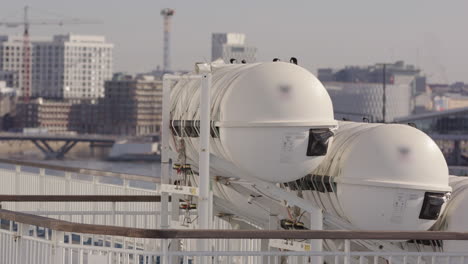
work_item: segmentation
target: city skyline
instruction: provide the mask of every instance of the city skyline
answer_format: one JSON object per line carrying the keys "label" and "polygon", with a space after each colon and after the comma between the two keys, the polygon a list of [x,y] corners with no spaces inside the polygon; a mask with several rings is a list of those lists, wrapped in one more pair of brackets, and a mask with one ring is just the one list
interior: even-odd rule
{"label": "city skyline", "polygon": [[[22,20],[22,7],[27,4],[31,7],[31,18],[66,18],[99,19],[105,23],[99,25],[32,26],[31,36],[48,36],[67,33],[104,35],[111,42],[115,43],[115,71],[138,72],[152,71],[158,65],[162,66],[163,24],[159,11],[168,6],[177,10],[173,19],[171,57],[174,69],[191,70],[194,62],[210,60],[211,34],[215,32],[235,32],[246,33],[248,44],[258,47],[258,61],[268,61],[275,57],[287,60],[292,56],[297,57],[300,64],[315,73],[318,68],[328,67],[337,68],[347,65],[364,65],[379,62],[393,62],[400,59],[420,67],[432,82],[450,83],[457,81],[468,81],[468,60],[463,56],[468,40],[459,30],[468,20],[464,15],[468,3],[461,1],[453,2],[449,5],[435,1],[419,1],[409,2],[401,0],[381,3],[365,0],[339,3],[298,1],[292,3],[264,1],[246,2],[232,2],[200,1],[196,2],[146,1],[130,2],[126,1],[96,2],[85,0],[78,2],[51,0],[43,0],[40,4],[29,1],[5,1],[0,12],[0,20]],[[22,34],[21,28],[11,29],[0,26],[0,34]]]}

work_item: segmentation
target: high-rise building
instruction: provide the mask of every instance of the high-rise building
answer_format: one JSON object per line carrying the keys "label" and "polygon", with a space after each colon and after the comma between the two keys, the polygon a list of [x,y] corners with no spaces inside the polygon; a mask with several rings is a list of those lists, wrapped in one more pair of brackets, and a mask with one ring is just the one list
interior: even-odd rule
{"label": "high-rise building", "polygon": [[[45,38],[35,37],[31,38],[31,96],[59,99],[74,98],[83,99],[104,97],[104,82],[112,77],[113,63],[112,58],[113,44],[107,42],[103,36],[88,36],[67,34],[69,35],[57,35],[52,38]],[[19,36],[0,36],[0,71],[17,72],[18,87],[22,87],[22,75],[24,71],[23,57],[23,37]]]}
{"label": "high-rise building", "polygon": [[19,88],[19,73],[15,71],[1,71],[0,69],[0,81],[4,81],[6,86],[12,88]]}
{"label": "high-rise building", "polygon": [[257,48],[252,46],[248,46],[245,41],[246,37],[245,34],[237,33],[212,33],[212,61],[222,59],[225,63],[229,63],[230,59],[235,59],[239,63],[244,60],[248,63],[256,62],[256,56]]}

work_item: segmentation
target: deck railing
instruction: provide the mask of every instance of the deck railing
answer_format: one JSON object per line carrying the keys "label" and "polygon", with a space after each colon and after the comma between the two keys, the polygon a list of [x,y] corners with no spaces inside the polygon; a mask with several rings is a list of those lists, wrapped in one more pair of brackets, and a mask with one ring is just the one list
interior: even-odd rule
{"label": "deck railing", "polygon": [[[0,194],[5,195],[110,195],[137,196],[150,196],[159,195],[159,178],[147,176],[68,167],[43,164],[32,162],[0,159]],[[2,208],[19,212],[23,212],[76,222],[83,223],[109,225],[113,224],[122,226],[146,228],[159,228],[159,203],[152,202],[128,202],[124,203],[102,202],[98,203],[88,202],[50,202],[46,204],[39,202],[17,203],[9,201],[2,201]]]}
{"label": "deck railing", "polygon": [[[466,263],[468,252],[393,252],[385,251],[377,252],[357,251],[352,248],[352,242],[358,240],[468,240],[468,232],[387,232],[365,231],[312,231],[308,230],[294,231],[243,230],[170,230],[133,228],[84,224],[80,224],[1,209],[0,218],[8,222],[8,228],[0,229],[0,263],[159,263],[164,260],[168,263],[309,263],[309,258],[319,256],[329,263]],[[343,248],[332,251],[315,252],[311,248],[300,251],[270,251],[253,247],[254,243],[271,240],[280,240],[286,243],[300,239],[313,239],[342,240]],[[212,250],[203,252],[190,250],[165,248],[161,247],[163,239],[167,241],[167,245],[179,240],[190,241],[208,238],[212,243]],[[237,250],[231,250],[227,247],[213,241],[228,243],[238,239],[252,239],[252,245],[247,244]]]}
{"label": "deck railing", "polygon": [[[79,264],[106,263],[168,263],[172,264],[191,263],[249,264],[348,263],[375,263],[379,264],[396,263],[468,263],[468,252],[441,252],[441,240],[459,240],[468,241],[468,233],[446,232],[379,232],[357,231],[306,231],[232,230],[236,219],[226,218],[216,218],[215,225],[216,230],[194,230],[189,226],[184,229],[159,229],[159,200],[158,179],[144,176],[104,172],[55,166],[41,165],[25,162],[16,162],[0,168],[0,220],[0,264],[41,263]],[[433,248],[422,246],[426,243],[414,243],[412,247],[402,249],[401,245],[370,250],[362,246],[366,241],[376,243],[383,240],[398,241],[432,241]],[[325,240],[325,252],[315,252],[307,242],[313,239]],[[197,251],[196,246],[200,239],[209,240],[210,251]],[[132,181],[141,181],[154,184],[151,188],[142,188],[132,185]],[[316,262],[317,257],[323,261]]]}

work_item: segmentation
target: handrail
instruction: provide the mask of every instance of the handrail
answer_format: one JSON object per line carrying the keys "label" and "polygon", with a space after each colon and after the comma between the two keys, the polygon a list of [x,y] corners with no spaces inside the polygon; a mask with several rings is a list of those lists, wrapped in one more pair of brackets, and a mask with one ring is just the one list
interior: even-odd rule
{"label": "handrail", "polygon": [[89,234],[142,238],[165,239],[350,239],[383,240],[468,240],[468,232],[451,232],[429,231],[334,231],[326,230],[322,231],[308,230],[187,230],[165,229],[147,229],[100,225],[82,224],[76,223],[39,216],[6,210],[0,209],[0,219],[31,225],[43,227],[58,231]]}
{"label": "handrail", "polygon": [[0,202],[160,202],[160,195],[0,195]]}
{"label": "handrail", "polygon": [[36,162],[24,161],[20,160],[2,159],[0,157],[0,163],[24,166],[36,167],[40,168],[49,169],[66,172],[95,176],[99,176],[116,177],[121,179],[130,180],[151,182],[156,183],[160,183],[160,178],[152,177],[148,176],[114,172],[106,171],[91,169],[71,167],[55,165],[45,164]]}

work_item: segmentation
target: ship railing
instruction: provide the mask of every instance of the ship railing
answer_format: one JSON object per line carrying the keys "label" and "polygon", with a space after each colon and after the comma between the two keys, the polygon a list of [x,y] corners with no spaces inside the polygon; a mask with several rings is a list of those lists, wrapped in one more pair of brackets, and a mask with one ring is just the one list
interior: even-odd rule
{"label": "ship railing", "polygon": [[[181,230],[160,230],[159,179],[146,176],[66,167],[0,159],[0,201],[2,208],[0,212],[1,225],[0,232],[0,263],[168,263],[174,264],[189,263],[215,263],[282,264],[309,263],[309,259],[322,258],[328,263],[468,263],[468,252],[424,252],[425,244],[432,248],[428,251],[441,250],[440,241],[455,239],[468,240],[467,233],[425,232],[369,232],[321,231],[297,231],[233,230],[229,217],[222,219],[215,217],[215,230],[191,230],[189,225]],[[410,251],[396,248],[379,248],[373,251],[360,247],[362,241],[372,241],[375,245],[384,240],[401,241],[418,241]],[[335,247],[329,247],[323,252],[315,252],[307,242],[311,239],[323,239],[334,242]],[[210,240],[210,251],[197,251],[197,243],[202,239]],[[171,245],[167,249],[162,245]]]}
{"label": "ship railing", "polygon": [[[159,178],[148,176],[69,167],[16,160],[0,159],[0,194],[9,195],[133,195],[159,195]],[[158,228],[160,203],[151,202],[128,202],[122,203],[102,202],[98,203],[90,202],[48,202],[47,204],[39,202],[19,203],[4,201],[2,205],[4,209],[51,217],[76,222],[95,224],[110,225],[115,221],[117,225],[133,227],[150,228]]]}
{"label": "ship railing", "polygon": [[[0,263],[61,263],[65,264],[84,263],[199,263],[247,263],[252,264],[281,263],[309,263],[310,258],[321,258],[320,263],[432,263],[468,263],[468,252],[431,252],[415,251],[407,252],[382,250],[378,251],[360,251],[356,246],[355,241],[389,240],[396,241],[427,241],[468,240],[468,232],[436,232],[432,231],[414,232],[345,231],[277,230],[198,230],[148,229],[82,224],[0,209],[0,217],[3,221],[0,231]],[[307,241],[312,239],[342,241],[341,246],[331,250],[316,252],[312,247],[301,250],[270,250],[271,240],[288,242],[303,240]],[[191,243],[195,243],[201,239],[207,239],[212,244],[211,251],[198,251],[186,247]],[[239,239],[252,242],[241,246],[235,244]],[[260,244],[262,248],[255,248],[255,244]],[[163,249],[161,245],[170,245]]]}

